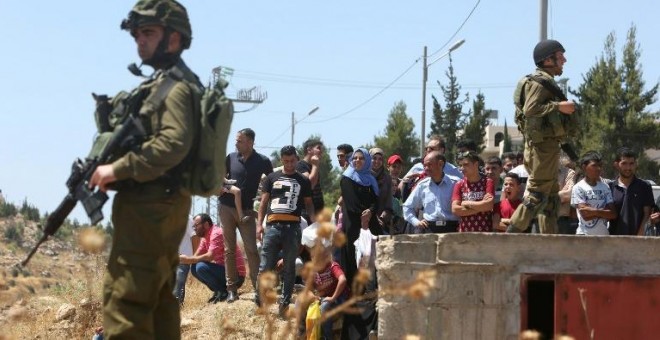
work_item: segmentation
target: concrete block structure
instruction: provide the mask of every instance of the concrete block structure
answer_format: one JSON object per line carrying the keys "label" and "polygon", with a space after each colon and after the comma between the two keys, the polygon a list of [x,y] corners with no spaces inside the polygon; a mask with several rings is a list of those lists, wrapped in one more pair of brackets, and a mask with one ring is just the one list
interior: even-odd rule
{"label": "concrete block structure", "polygon": [[[415,335],[423,339],[471,340],[480,339],[517,339],[520,331],[529,328],[539,328],[549,338],[555,333],[571,334],[578,339],[588,338],[590,332],[595,332],[597,339],[620,338],[643,339],[652,334],[660,336],[660,252],[660,238],[636,237],[598,237],[554,235],[485,233],[454,233],[450,234],[401,235],[379,238],[377,245],[377,271],[379,287],[392,287],[413,280],[420,271],[432,269],[437,271],[436,283],[427,299],[417,300],[402,296],[386,295],[380,297],[377,305],[379,313],[378,339],[403,339],[407,335]],[[611,314],[617,316],[623,326],[619,327],[608,319]],[[623,307],[632,298],[631,294],[636,295],[637,306]],[[645,319],[640,309],[648,308],[652,313]],[[631,332],[637,336],[620,337]],[[621,308],[639,309],[635,310],[612,310]]]}

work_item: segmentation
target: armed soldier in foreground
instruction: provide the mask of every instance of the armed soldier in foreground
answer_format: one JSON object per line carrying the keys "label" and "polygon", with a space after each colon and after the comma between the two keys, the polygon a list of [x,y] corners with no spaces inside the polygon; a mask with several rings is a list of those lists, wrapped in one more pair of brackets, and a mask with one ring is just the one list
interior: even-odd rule
{"label": "armed soldier in foreground", "polygon": [[564,56],[565,48],[556,40],[543,40],[534,47],[533,57],[537,68],[534,74],[526,76],[520,80],[514,94],[514,101],[516,109],[516,122],[525,139],[524,164],[529,173],[527,185],[522,204],[519,205],[512,217],[507,232],[522,232],[528,228],[532,219],[538,216],[540,233],[556,233],[559,202],[558,173],[560,150],[576,124],[571,124],[568,119],[575,112],[575,103],[567,100],[555,82],[554,77],[563,74],[563,66],[567,61]]}
{"label": "armed soldier in foreground", "polygon": [[[144,126],[145,133],[144,140],[106,164],[98,166],[89,180],[89,188],[97,187],[102,191],[112,189],[117,191],[113,204],[112,219],[115,230],[104,283],[104,333],[107,338],[180,339],[179,306],[172,293],[175,269],[178,263],[178,245],[183,236],[191,203],[191,196],[181,188],[182,173],[194,142],[196,123],[194,103],[199,103],[203,88],[196,75],[185,65],[179,55],[191,45],[192,33],[186,9],[175,0],[139,0],[121,24],[121,28],[130,32],[136,43],[138,54],[143,63],[154,68],[155,73],[130,93],[121,92],[106,103],[111,107],[107,131],[102,130],[101,136],[116,130],[125,117],[137,117]],[[132,73],[142,75],[137,67],[132,67]]]}

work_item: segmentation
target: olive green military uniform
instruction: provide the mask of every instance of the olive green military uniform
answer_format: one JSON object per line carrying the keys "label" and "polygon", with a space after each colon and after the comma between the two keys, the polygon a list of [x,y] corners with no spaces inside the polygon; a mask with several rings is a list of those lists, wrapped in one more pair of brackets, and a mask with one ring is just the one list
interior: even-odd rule
{"label": "olive green military uniform", "polygon": [[[557,177],[560,153],[560,144],[567,135],[562,120],[562,114],[559,110],[559,101],[551,92],[538,82],[531,80],[526,80],[523,85],[525,101],[524,106],[515,108],[524,112],[525,126],[524,130],[525,138],[524,163],[529,175],[523,202],[516,210],[511,219],[511,225],[520,230],[526,229],[534,217],[538,217],[540,232],[546,234],[556,233],[559,202],[558,192],[559,186]],[[542,77],[554,83],[554,78],[548,73],[542,69],[538,68],[534,75]],[[517,90],[514,97],[519,95]]]}
{"label": "olive green military uniform", "polygon": [[[191,204],[191,197],[178,189],[176,174],[172,174],[172,169],[183,161],[191,147],[193,140],[195,123],[192,103],[198,94],[186,82],[178,82],[170,91],[159,110],[149,113],[150,136],[137,151],[127,153],[112,164],[118,183],[112,211],[112,220],[115,228],[111,252],[104,283],[104,331],[107,337],[143,339],[151,338],[162,339],[178,339],[180,335],[180,320],[178,303],[172,294],[175,268],[178,264],[178,247],[184,233]],[[145,83],[139,87],[148,93],[154,93],[160,83],[160,78]],[[179,69],[192,73],[180,62]]]}
{"label": "olive green military uniform", "polygon": [[[113,162],[112,167],[117,180],[113,187],[117,190],[112,207],[112,220],[115,230],[104,282],[103,302],[104,320],[104,334],[107,339],[180,339],[180,314],[178,302],[172,294],[176,268],[178,264],[178,247],[185,231],[192,198],[180,188],[181,171],[193,144],[199,118],[197,111],[202,91],[198,78],[175,53],[161,60],[169,60],[151,78],[143,83],[127,97],[117,95],[111,102],[114,109],[110,116],[111,125],[119,120],[115,118],[138,112],[147,134],[142,143]],[[144,25],[160,25],[178,32],[184,37],[183,50],[190,45],[191,32],[186,9],[174,0],[139,0],[122,24],[122,28],[130,31]],[[163,82],[170,73],[177,75],[175,82]]]}

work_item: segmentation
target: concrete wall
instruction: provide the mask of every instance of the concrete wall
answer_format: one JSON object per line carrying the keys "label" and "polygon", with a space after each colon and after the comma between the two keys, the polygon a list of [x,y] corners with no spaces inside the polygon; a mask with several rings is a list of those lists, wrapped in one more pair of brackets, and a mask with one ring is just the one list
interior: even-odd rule
{"label": "concrete wall", "polygon": [[420,271],[435,269],[438,273],[435,285],[428,298],[417,301],[403,296],[382,296],[378,302],[379,318],[378,331],[379,339],[403,339],[407,335],[416,335],[424,339],[470,340],[481,339],[516,339],[521,329],[521,274],[575,274],[629,276],[660,276],[660,238],[610,237],[586,237],[554,235],[468,233],[403,235],[380,238],[377,244],[377,261],[379,287],[392,287],[413,280]]}

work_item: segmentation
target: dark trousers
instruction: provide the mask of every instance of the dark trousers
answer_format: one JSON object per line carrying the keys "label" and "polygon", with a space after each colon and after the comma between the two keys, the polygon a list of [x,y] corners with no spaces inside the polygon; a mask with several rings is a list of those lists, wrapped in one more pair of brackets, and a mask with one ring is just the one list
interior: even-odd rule
{"label": "dark trousers", "polygon": [[578,227],[578,223],[579,223],[578,219],[569,217],[567,216],[560,216],[557,221],[558,227],[558,233],[561,234],[566,234],[575,235]]}
{"label": "dark trousers", "polygon": [[441,233],[447,233],[458,232],[458,221],[445,221],[445,226],[436,225],[435,222],[429,222],[429,226],[426,228],[414,227],[414,234]]}
{"label": "dark trousers", "polygon": [[283,267],[281,274],[283,282],[282,297],[283,303],[289,304],[291,300],[295,278],[295,263],[301,243],[301,237],[302,233],[298,222],[284,222],[268,224],[263,239],[259,272],[260,274],[266,271],[271,271],[275,269],[276,264],[279,259],[280,250],[282,251]]}
{"label": "dark trousers", "polygon": [[223,292],[227,291],[225,272],[225,267],[211,262],[201,262],[191,265],[191,274],[197,279],[205,285],[212,291],[217,292]]}

